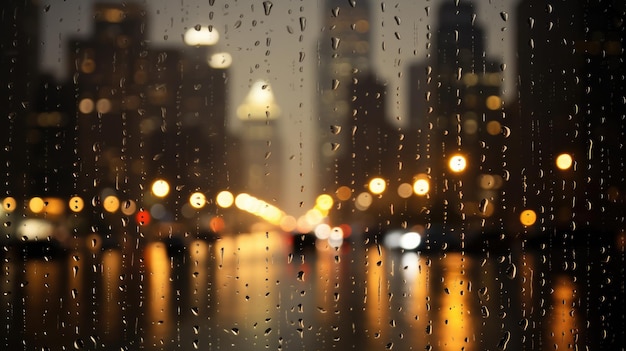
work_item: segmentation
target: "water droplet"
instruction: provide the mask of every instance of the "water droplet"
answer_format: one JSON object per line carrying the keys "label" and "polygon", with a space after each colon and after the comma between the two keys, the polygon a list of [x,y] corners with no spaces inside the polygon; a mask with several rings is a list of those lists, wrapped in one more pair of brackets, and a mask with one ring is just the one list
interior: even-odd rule
{"label": "water droplet", "polygon": [[273,3],[270,1],[264,1],[263,4],[265,15],[270,15],[271,10],[273,6]]}
{"label": "water droplet", "polygon": [[481,314],[484,318],[488,318],[490,314],[488,308],[488,307],[483,305],[482,307],[481,305]]}
{"label": "water droplet", "polygon": [[201,26],[200,24],[196,24],[194,27],[194,28],[196,31],[200,31],[201,30]]}
{"label": "water droplet", "polygon": [[528,20],[529,28],[532,29],[534,28],[534,25],[535,21],[533,17],[529,17]]}
{"label": "water droplet", "polygon": [[304,17],[300,17],[299,20],[301,31],[304,31],[306,27],[306,18]]}
{"label": "water droplet", "polygon": [[340,145],[339,143],[331,143],[331,151],[337,151],[339,149]]}
{"label": "water droplet", "polygon": [[489,200],[484,198],[480,201],[479,207],[479,211],[484,214],[486,212],[489,202]]}
{"label": "water droplet", "polygon": [[506,331],[504,334],[504,335],[499,342],[497,347],[501,350],[505,350],[507,347],[508,343],[510,339],[510,332]]}
{"label": "water droplet", "polygon": [[506,274],[509,279],[514,279],[516,276],[517,271],[516,266],[516,265],[512,263],[507,267],[506,272]]}
{"label": "water droplet", "polygon": [[304,281],[304,276],[305,272],[303,271],[299,271],[297,275],[297,280],[302,281]]}
{"label": "water droplet", "polygon": [[272,330],[271,328],[267,328],[264,333],[264,336],[266,336],[270,334]]}
{"label": "water droplet", "polygon": [[508,20],[508,16],[509,16],[507,12],[506,11],[502,11],[501,13],[500,11],[500,15],[503,21],[507,21]]}
{"label": "water droplet", "polygon": [[340,38],[336,37],[332,37],[331,40],[331,46],[333,50],[337,50],[340,44]]}
{"label": "water droplet", "polygon": [[231,331],[232,334],[237,335],[239,334],[239,329],[237,328],[232,328]]}

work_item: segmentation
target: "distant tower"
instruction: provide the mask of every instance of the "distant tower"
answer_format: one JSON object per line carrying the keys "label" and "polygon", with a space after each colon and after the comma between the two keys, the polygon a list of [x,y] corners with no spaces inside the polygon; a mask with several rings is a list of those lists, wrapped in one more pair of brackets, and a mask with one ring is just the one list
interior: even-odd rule
{"label": "distant tower", "polygon": [[[107,4],[94,4],[94,33],[89,39],[70,42],[70,71],[74,79],[77,104],[78,155],[81,165],[78,188],[85,192],[86,196],[102,196],[103,189],[109,192],[113,189],[125,192],[127,196],[136,200],[140,197],[139,188],[144,181],[146,160],[141,155],[140,140],[144,138],[151,126],[144,118],[148,111],[146,101],[164,100],[168,98],[165,84],[150,90],[151,58],[146,46],[145,35],[146,18],[143,8],[137,5]],[[161,55],[160,65],[164,65],[166,60],[176,60],[174,55]],[[159,123],[155,122],[151,129],[159,128]],[[151,155],[149,160],[159,156]],[[170,101],[174,100],[173,96],[169,96]]]}
{"label": "distant tower", "polygon": [[258,80],[251,87],[247,96],[237,109],[237,116],[241,123],[240,144],[241,165],[237,167],[242,174],[242,190],[255,197],[274,205],[281,205],[274,203],[280,198],[283,187],[281,180],[284,176],[282,157],[282,144],[278,131],[276,121],[280,116],[281,112],[276,102],[270,85],[266,81]]}
{"label": "distant tower", "polygon": [[39,1],[33,0],[3,1],[0,7],[0,31],[3,37],[0,43],[0,83],[0,122],[2,126],[0,130],[0,160],[3,170],[0,178],[4,189],[10,189],[11,194],[0,194],[0,196],[9,195],[22,197],[25,192],[32,192],[24,175],[29,172],[26,168],[31,155],[27,148],[26,137],[26,127],[27,119],[32,114],[36,90],[38,85],[37,81],[40,40],[39,41],[40,13]]}
{"label": "distant tower", "polygon": [[[410,128],[419,131],[420,140],[416,141],[419,148],[417,152],[421,156],[416,166],[418,172],[428,171],[432,178],[431,191],[433,222],[461,220],[461,207],[465,215],[481,217],[485,215],[484,211],[479,211],[479,203],[485,199],[492,204],[499,199],[497,189],[481,186],[481,177],[502,178],[501,150],[503,141],[501,82],[502,78],[499,64],[485,57],[485,38],[483,30],[475,21],[476,11],[471,3],[462,1],[457,4],[448,1],[440,7],[432,54],[426,61],[417,64],[411,68]],[[451,171],[449,163],[454,155],[465,157],[465,168],[458,172]]]}
{"label": "distant tower", "polygon": [[319,42],[319,81],[318,86],[320,99],[318,104],[319,136],[320,143],[318,151],[320,172],[323,176],[320,180],[323,191],[334,191],[335,173],[336,160],[344,154],[342,146],[350,140],[349,129],[345,127],[341,132],[337,132],[351,116],[350,106],[352,81],[357,73],[365,74],[369,72],[371,63],[370,33],[371,29],[370,17],[371,13],[369,2],[363,1],[327,0],[322,17],[324,25]]}

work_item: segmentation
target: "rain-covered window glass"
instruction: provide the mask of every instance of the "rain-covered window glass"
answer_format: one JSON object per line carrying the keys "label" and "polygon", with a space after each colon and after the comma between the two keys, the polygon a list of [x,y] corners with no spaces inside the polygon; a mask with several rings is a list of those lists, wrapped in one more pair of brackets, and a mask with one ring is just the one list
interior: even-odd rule
{"label": "rain-covered window glass", "polygon": [[624,350],[626,143],[626,4],[621,0],[418,0],[410,1],[364,0],[125,0],[3,0],[0,9],[0,203],[0,349],[5,350],[571,350]]}

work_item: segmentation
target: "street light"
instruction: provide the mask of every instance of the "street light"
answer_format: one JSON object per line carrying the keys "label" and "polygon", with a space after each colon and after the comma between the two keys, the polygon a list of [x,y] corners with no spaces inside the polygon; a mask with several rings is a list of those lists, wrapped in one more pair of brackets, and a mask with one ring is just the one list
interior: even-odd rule
{"label": "street light", "polygon": [[162,179],[158,179],[153,182],[152,187],[152,193],[156,196],[160,198],[162,198],[168,195],[170,190],[170,186],[168,182]]}
{"label": "street light", "polygon": [[449,163],[448,165],[450,170],[455,173],[460,173],[464,171],[466,169],[467,165],[467,160],[464,155],[455,154],[450,158]]}
{"label": "street light", "polygon": [[379,177],[374,177],[376,178],[371,179],[368,185],[368,187],[371,193],[377,195],[381,194],[385,191],[386,187],[386,183],[384,179]]}
{"label": "street light", "polygon": [[555,161],[557,167],[561,170],[566,170],[570,169],[573,163],[573,160],[571,155],[566,153],[562,153],[557,156],[557,157]]}

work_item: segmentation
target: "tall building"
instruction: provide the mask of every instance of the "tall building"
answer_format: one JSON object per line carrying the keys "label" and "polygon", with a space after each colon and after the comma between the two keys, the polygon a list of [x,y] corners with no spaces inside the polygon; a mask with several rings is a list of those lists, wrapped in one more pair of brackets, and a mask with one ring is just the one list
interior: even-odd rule
{"label": "tall building", "polygon": [[[198,43],[182,48],[159,48],[149,46],[146,37],[147,18],[142,7],[134,4],[96,4],[94,8],[94,31],[90,39],[72,41],[70,53],[75,92],[77,99],[77,125],[79,157],[81,166],[78,188],[86,195],[103,201],[108,194],[134,202],[138,206],[150,210],[154,218],[163,221],[180,221],[183,207],[188,206],[190,193],[201,192],[211,199],[219,190],[228,187],[228,174],[226,170],[226,95],[227,67],[215,68],[210,66],[208,60],[211,49]],[[165,180],[172,190],[161,199],[150,194],[150,185],[158,179]]]}
{"label": "tall building", "polygon": [[0,179],[3,185],[3,192],[0,196],[12,195],[20,198],[26,195],[31,195],[34,191],[29,184],[27,175],[30,159],[32,155],[26,142],[26,129],[27,119],[34,115],[35,96],[38,85],[37,71],[39,55],[39,32],[40,26],[39,21],[40,13],[39,2],[34,0],[11,0],[2,2],[0,6],[0,26],[3,39],[0,43],[0,82],[0,119],[2,126],[0,133],[1,142],[0,153],[0,159],[3,169]]}
{"label": "tall building", "polygon": [[285,172],[283,161],[282,143],[278,131],[277,121],[281,116],[281,111],[275,100],[274,94],[269,83],[259,79],[252,85],[248,94],[243,102],[237,108],[237,116],[241,123],[241,129],[239,138],[241,163],[237,166],[241,179],[241,190],[272,205],[280,207],[281,192],[283,188],[281,181]]}
{"label": "tall building", "polygon": [[467,1],[443,3],[439,10],[437,25],[433,36],[434,42],[425,61],[415,64],[410,71],[410,113],[409,140],[415,140],[404,144],[408,147],[415,145],[414,153],[419,156],[415,163],[415,173],[427,173],[430,179],[430,220],[434,223],[461,223],[461,217],[467,217],[466,224],[472,223],[472,217],[479,221],[489,217],[499,200],[499,189],[503,176],[502,148],[504,141],[503,107],[501,93],[502,76],[500,66],[497,62],[486,57],[484,32],[480,24],[475,22],[476,14],[473,4]]}
{"label": "tall building", "polygon": [[[624,187],[622,173],[624,158],[621,149],[623,144],[625,107],[623,81],[624,67],[624,27],[625,5],[620,1],[569,2],[565,1],[554,1],[548,11],[544,2],[527,0],[520,3],[518,9],[519,98],[521,116],[519,130],[529,142],[521,145],[520,159],[526,166],[527,189],[523,195],[528,206],[539,209],[539,219],[543,222],[542,229],[571,230],[585,228],[599,229],[621,227],[623,222]],[[557,161],[562,154],[572,161],[568,167],[562,167]]]}
{"label": "tall building", "polygon": [[318,42],[319,62],[318,87],[320,99],[318,105],[319,133],[319,146],[318,150],[321,179],[319,184],[322,191],[335,191],[335,167],[338,159],[344,155],[344,146],[350,142],[349,128],[345,128],[350,119],[352,112],[350,106],[353,82],[357,74],[366,74],[370,72],[371,60],[370,36],[371,28],[371,14],[370,3],[366,1],[356,1],[326,0],[322,16],[323,28],[321,36]]}

